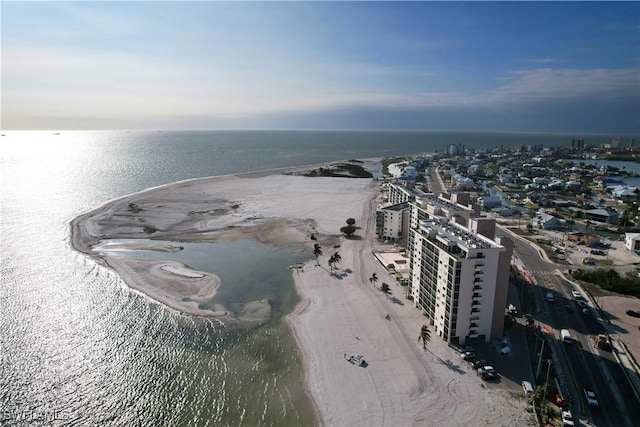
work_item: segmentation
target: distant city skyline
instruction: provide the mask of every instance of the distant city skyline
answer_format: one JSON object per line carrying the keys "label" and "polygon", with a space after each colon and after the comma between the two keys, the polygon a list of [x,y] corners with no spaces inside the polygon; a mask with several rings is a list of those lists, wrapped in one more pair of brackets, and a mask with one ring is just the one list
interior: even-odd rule
{"label": "distant city skyline", "polygon": [[2,2],[2,129],[315,129],[426,130],[640,134],[640,2],[65,2]]}

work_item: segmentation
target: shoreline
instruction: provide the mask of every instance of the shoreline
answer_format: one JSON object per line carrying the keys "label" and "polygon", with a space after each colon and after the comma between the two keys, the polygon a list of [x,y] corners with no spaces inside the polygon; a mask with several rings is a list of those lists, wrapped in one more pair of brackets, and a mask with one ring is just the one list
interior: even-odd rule
{"label": "shoreline", "polygon": [[[375,218],[379,189],[374,179],[307,177],[263,172],[188,180],[147,190],[112,201],[72,220],[72,242],[75,249],[115,270],[128,286],[178,311],[203,316],[230,316],[221,306],[216,312],[198,309],[197,300],[211,298],[219,284],[212,275],[163,261],[135,265],[94,251],[98,243],[114,239],[166,240],[172,242],[215,242],[247,238],[272,246],[296,243],[312,249],[317,242],[324,251],[319,258],[306,261],[303,268],[290,269],[299,301],[285,319],[300,354],[302,389],[308,397],[319,425],[441,425],[484,424],[523,425],[526,416],[523,404],[506,391],[489,390],[443,341],[434,336],[425,351],[417,339],[421,325],[429,322],[404,296],[404,290],[374,256]],[[190,290],[172,288],[162,301],[164,288],[157,289],[156,279],[167,280],[166,276],[195,284]],[[347,239],[338,233],[347,218],[354,218],[359,228],[354,238]],[[363,354],[367,364],[360,367],[344,359],[353,354]],[[342,261],[331,270],[326,263],[334,251],[339,251]],[[378,288],[385,280],[391,285],[392,298],[385,296]],[[381,279],[375,288],[368,280],[374,272]],[[286,168],[277,170],[299,171],[307,168]],[[199,288],[197,281],[207,281],[207,286]],[[140,289],[130,284],[137,279]]]}
{"label": "shoreline", "polygon": [[[359,199],[353,195],[366,188],[373,192],[372,179],[332,178],[309,178],[284,174],[324,166],[325,164],[300,168],[284,168],[233,175],[193,179],[156,187],[108,201],[103,205],[75,218],[70,223],[72,248],[117,273],[129,288],[179,312],[205,317],[229,317],[229,311],[200,310],[196,301],[212,298],[220,284],[219,276],[195,271],[182,264],[168,261],[140,261],[109,257],[109,250],[151,250],[165,252],[180,250],[178,245],[157,243],[109,242],[115,239],[155,239],[140,232],[123,232],[120,227],[128,228],[130,222],[103,225],[101,221],[108,223],[112,218],[122,216],[124,212],[143,214],[148,208],[148,198],[154,195],[166,202],[187,186],[191,187],[191,193],[207,192],[206,187],[216,186],[216,209],[227,209],[226,214],[237,215],[236,221],[227,221],[215,215],[190,225],[194,227],[165,228],[162,239],[173,242],[190,241],[232,240],[241,237],[248,237],[275,246],[294,241],[312,247],[313,242],[307,234],[312,231],[323,245],[334,245],[339,242],[339,225],[350,215],[348,206]],[[292,320],[309,306],[310,299],[297,280],[299,269],[292,269],[295,291],[300,301],[284,319],[300,355],[302,389],[310,402],[319,425],[324,424],[315,396],[309,385],[309,359]],[[281,197],[271,200],[272,204],[248,200],[258,186],[260,197],[273,183],[279,183]],[[319,202],[325,209],[307,209],[304,202],[312,192],[332,187],[339,182],[339,191],[329,191]],[[292,182],[290,190],[300,201],[296,205],[306,212],[295,212],[290,194],[283,194],[282,187],[286,182]],[[184,290],[176,293],[176,285],[190,282],[189,301],[184,303]],[[340,205],[344,211],[339,214],[329,207],[339,193],[343,200]],[[237,204],[247,205],[258,204],[242,214],[232,207]],[[239,204],[228,195],[238,191],[238,187],[244,187],[244,196],[238,197]],[[178,218],[178,225],[185,218]],[[260,186],[260,180],[267,181]],[[264,211],[272,211],[268,216]],[[137,208],[130,209],[133,203]]]}

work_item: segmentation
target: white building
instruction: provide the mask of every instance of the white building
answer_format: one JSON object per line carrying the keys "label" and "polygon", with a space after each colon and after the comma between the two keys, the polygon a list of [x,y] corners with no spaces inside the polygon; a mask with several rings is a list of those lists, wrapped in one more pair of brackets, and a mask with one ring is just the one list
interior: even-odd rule
{"label": "white building", "polygon": [[413,192],[409,189],[405,187],[399,185],[393,184],[388,184],[388,201],[389,205],[395,205],[403,203],[414,200],[415,196]]}
{"label": "white building", "polygon": [[378,208],[376,212],[376,234],[383,240],[402,243],[406,238],[406,230],[408,229],[410,208],[408,201],[400,204]]}
{"label": "white building", "polygon": [[625,248],[630,251],[640,254],[640,233],[625,233]]}
{"label": "white building", "polygon": [[455,345],[464,344],[468,339],[480,337],[487,341],[494,337],[502,337],[504,322],[510,264],[514,244],[509,239],[502,237],[492,238],[495,233],[495,220],[477,215],[477,209],[472,209],[455,202],[436,197],[429,199],[420,199],[411,204],[411,227],[409,234],[408,252],[411,262],[411,294],[415,304],[430,320],[436,334],[446,341]]}

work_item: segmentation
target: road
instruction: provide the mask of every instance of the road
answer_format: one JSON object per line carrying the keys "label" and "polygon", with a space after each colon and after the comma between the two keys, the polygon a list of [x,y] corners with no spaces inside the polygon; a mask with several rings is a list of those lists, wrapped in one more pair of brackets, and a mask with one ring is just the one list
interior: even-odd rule
{"label": "road", "polygon": [[[594,308],[589,308],[588,314],[583,314],[572,295],[573,284],[563,278],[560,270],[568,268],[545,260],[542,251],[525,239],[509,232],[515,243],[515,254],[535,280],[538,312],[534,313],[536,321],[552,330],[557,339],[553,341],[561,368],[570,397],[572,411],[575,417],[596,426],[633,426],[632,420],[640,420],[640,407],[622,370],[612,353],[594,348],[591,337],[604,332],[604,328],[597,317]],[[447,191],[436,167],[431,167],[428,182],[433,193],[437,194]],[[588,407],[584,393],[585,388],[594,391],[599,401],[599,407]],[[559,339],[559,329],[569,329],[574,340],[573,344],[564,344]],[[554,303],[548,302],[545,297],[547,292],[554,293]]]}
{"label": "road", "polygon": [[[590,420],[592,424],[600,426],[616,426],[633,425],[631,421],[640,419],[640,411],[622,371],[612,353],[593,348],[593,341],[590,337],[604,332],[604,328],[599,322],[592,307],[584,315],[570,292],[574,289],[573,285],[562,277],[559,270],[568,268],[544,260],[540,250],[525,239],[512,235],[516,245],[515,252],[537,284],[535,292],[539,311],[534,314],[537,322],[552,329],[557,339],[560,329],[568,329],[574,339],[574,343],[555,345],[570,394],[573,413],[581,418]],[[583,389],[589,389],[595,392],[599,402],[599,407],[588,407]],[[551,291],[554,296],[554,302],[548,302],[545,295]]]}

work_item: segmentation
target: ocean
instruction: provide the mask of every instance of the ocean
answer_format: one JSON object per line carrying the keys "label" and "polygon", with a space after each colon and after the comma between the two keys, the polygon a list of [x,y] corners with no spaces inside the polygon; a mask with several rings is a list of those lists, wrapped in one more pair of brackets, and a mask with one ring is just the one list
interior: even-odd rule
{"label": "ocean", "polygon": [[0,140],[1,236],[0,271],[0,425],[30,425],[200,426],[241,425],[261,426],[312,425],[317,422],[311,402],[301,386],[301,358],[283,318],[297,302],[287,264],[312,255],[285,248],[272,252],[252,242],[234,242],[223,251],[238,256],[215,263],[195,247],[181,255],[201,269],[214,271],[224,279],[219,294],[230,305],[244,294],[251,298],[268,298],[276,308],[268,322],[233,325],[178,314],[127,288],[116,275],[71,249],[69,221],[111,199],[180,180],[351,159],[412,155],[446,150],[447,144],[463,144],[468,148],[508,147],[522,144],[569,145],[572,138],[583,137],[589,142],[609,142],[614,136],[429,132],[289,131],[92,131],[30,132],[5,131]]}

